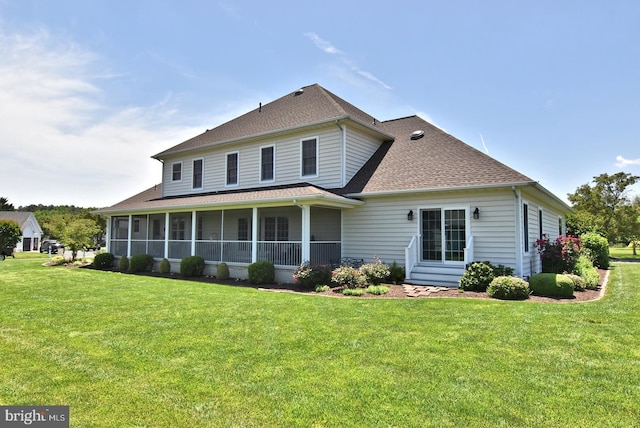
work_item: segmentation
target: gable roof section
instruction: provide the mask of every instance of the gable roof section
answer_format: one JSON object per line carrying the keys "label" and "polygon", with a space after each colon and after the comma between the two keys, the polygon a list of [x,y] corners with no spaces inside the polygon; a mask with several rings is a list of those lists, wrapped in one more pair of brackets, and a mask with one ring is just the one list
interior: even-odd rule
{"label": "gable roof section", "polygon": [[36,233],[42,233],[40,226],[35,216],[32,212],[16,211],[0,211],[0,219],[5,220],[5,219],[10,220],[16,221],[19,225],[22,231],[24,232],[28,222],[32,221],[32,227]]}
{"label": "gable roof section", "polygon": [[158,211],[163,212],[169,209],[173,211],[196,209],[202,207],[231,207],[235,208],[256,206],[257,203],[266,206],[272,204],[281,206],[283,202],[290,204],[300,203],[304,202],[312,205],[338,207],[350,207],[362,204],[362,202],[344,197],[307,183],[297,185],[277,186],[262,188],[216,192],[170,197],[162,197],[162,185],[159,184],[110,207],[95,211],[102,214],[109,214]]}
{"label": "gable roof section", "polygon": [[152,157],[158,159],[171,155],[225,143],[293,130],[299,128],[348,118],[380,134],[383,139],[390,137],[375,118],[342,99],[319,85],[315,84],[300,89],[233,119]]}
{"label": "gable roof section", "polygon": [[[394,141],[384,143],[361,170],[356,174],[341,193],[354,195],[404,191],[437,190],[476,187],[489,187],[503,185],[514,185],[533,184],[533,180],[452,136],[417,116],[403,118],[382,122],[382,127],[395,137]],[[411,134],[418,130],[424,131],[424,136],[418,139],[411,139]]]}

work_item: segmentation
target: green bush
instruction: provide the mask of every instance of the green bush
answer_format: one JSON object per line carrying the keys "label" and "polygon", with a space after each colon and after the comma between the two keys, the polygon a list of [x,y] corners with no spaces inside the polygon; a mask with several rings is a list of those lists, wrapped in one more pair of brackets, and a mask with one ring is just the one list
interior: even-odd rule
{"label": "green bush", "polygon": [[381,285],[371,285],[365,289],[366,293],[372,294],[375,295],[381,295],[385,294],[389,292],[389,288],[387,286]]}
{"label": "green bush", "polygon": [[122,272],[127,272],[129,269],[129,259],[125,256],[121,256],[118,262],[118,270]]}
{"label": "green bush", "polygon": [[589,257],[585,255],[581,255],[578,260],[574,269],[573,273],[582,277],[585,281],[585,287],[588,289],[593,290],[597,289],[600,279],[598,271],[593,265],[592,261]]}
{"label": "green bush", "polygon": [[396,261],[394,261],[389,268],[389,276],[388,281],[394,284],[401,284],[405,281],[406,277],[406,272],[404,267],[398,265]]}
{"label": "green bush", "polygon": [[205,262],[201,256],[197,256],[189,256],[182,259],[180,265],[180,274],[186,277],[192,277],[201,276],[204,274]]}
{"label": "green bush", "polygon": [[581,235],[581,243],[582,247],[587,253],[593,262],[594,266],[601,269],[608,269],[610,264],[609,257],[609,244],[607,239],[596,233],[591,232]]}
{"label": "green bush", "polygon": [[224,262],[222,262],[217,266],[216,273],[216,278],[220,280],[228,280],[230,276],[230,273],[228,265]]}
{"label": "green bush", "polygon": [[342,291],[343,294],[349,296],[363,296],[365,292],[366,291],[362,288],[344,288]]}
{"label": "green bush", "polygon": [[524,300],[529,298],[530,291],[528,283],[523,279],[511,276],[496,276],[487,288],[488,295],[493,298],[505,300]]}
{"label": "green bush", "polygon": [[315,288],[315,292],[319,292],[318,293],[326,291],[330,289],[331,288],[327,285],[317,285]]}
{"label": "green bush", "polygon": [[253,263],[248,266],[248,277],[250,283],[255,284],[264,284],[273,283],[275,278],[275,268],[273,263],[269,261],[260,261]]}
{"label": "green bush", "polygon": [[161,274],[165,274],[170,273],[171,267],[170,263],[167,258],[163,258],[160,263],[159,266],[159,271]]}
{"label": "green bush", "polygon": [[318,285],[327,284],[331,281],[332,270],[330,265],[311,265],[309,262],[305,262],[294,271],[293,278],[296,284],[305,289],[312,289]]}
{"label": "green bush", "polygon": [[359,273],[365,277],[368,284],[378,285],[382,282],[386,281],[390,274],[389,267],[377,258],[374,262],[370,263],[363,264],[359,269]]}
{"label": "green bush", "polygon": [[153,269],[154,259],[152,255],[146,254],[136,254],[130,258],[129,263],[129,272],[133,273],[144,272],[149,272]]}
{"label": "green bush", "polygon": [[561,274],[545,273],[534,274],[530,279],[529,284],[532,294],[540,296],[567,298],[573,296],[574,288],[573,282],[568,276]]}
{"label": "green bush", "polygon": [[574,290],[579,291],[584,291],[586,287],[586,283],[585,279],[578,275],[574,274],[563,274],[572,280],[574,285]]}
{"label": "green bush", "polygon": [[110,269],[113,265],[115,257],[112,253],[101,253],[94,256],[93,266],[97,269],[105,270]]}
{"label": "green bush", "polygon": [[473,262],[468,264],[462,277],[459,282],[459,288],[466,291],[485,291],[493,279],[494,277],[492,265],[488,262]]}

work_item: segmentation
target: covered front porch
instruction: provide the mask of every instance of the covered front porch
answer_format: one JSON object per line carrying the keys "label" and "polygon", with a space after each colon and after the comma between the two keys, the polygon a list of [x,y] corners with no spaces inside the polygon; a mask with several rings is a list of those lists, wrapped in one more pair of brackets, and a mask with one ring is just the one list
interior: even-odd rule
{"label": "covered front porch", "polygon": [[195,255],[203,257],[209,263],[248,264],[263,260],[272,261],[276,266],[295,267],[307,261],[316,264],[331,264],[342,258],[341,227],[342,217],[340,208],[305,205],[290,205],[288,206],[197,210],[112,216],[108,224],[108,251],[117,256],[132,256],[138,254],[149,254],[158,259],[180,260],[185,257]]}

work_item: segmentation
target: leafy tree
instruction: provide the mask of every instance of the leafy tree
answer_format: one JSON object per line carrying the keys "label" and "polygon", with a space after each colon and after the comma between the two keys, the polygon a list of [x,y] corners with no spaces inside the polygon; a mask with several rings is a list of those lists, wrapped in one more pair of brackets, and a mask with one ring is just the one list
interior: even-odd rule
{"label": "leafy tree", "polygon": [[14,211],[15,209],[13,205],[9,203],[8,199],[4,197],[0,197],[0,211]]}
{"label": "leafy tree", "polygon": [[72,261],[75,261],[78,252],[91,245],[98,228],[94,221],[84,218],[80,218],[74,217],[69,221],[62,225],[60,231],[60,239],[72,253]]}
{"label": "leafy tree", "polygon": [[19,225],[16,221],[7,219],[5,220],[0,220],[0,249],[10,248],[14,248],[19,241],[22,237],[22,231]]}
{"label": "leafy tree", "polygon": [[[568,219],[570,223],[569,230],[579,229],[582,233],[591,231],[603,234],[608,238],[610,242],[624,239],[625,231],[628,227],[629,218],[627,208],[631,203],[627,195],[629,187],[640,181],[640,177],[622,172],[611,175],[605,173],[593,178],[593,187],[588,183],[578,187],[575,193],[567,195],[576,213]],[[592,230],[584,230],[586,225]]]}

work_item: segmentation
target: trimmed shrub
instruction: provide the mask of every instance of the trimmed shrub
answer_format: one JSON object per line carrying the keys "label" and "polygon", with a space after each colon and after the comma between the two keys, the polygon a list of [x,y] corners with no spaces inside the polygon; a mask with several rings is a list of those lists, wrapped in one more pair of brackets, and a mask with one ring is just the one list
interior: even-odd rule
{"label": "trimmed shrub", "polygon": [[275,278],[275,268],[273,263],[269,261],[259,261],[249,265],[247,269],[248,271],[249,282],[253,284],[262,284],[273,283]]}
{"label": "trimmed shrub", "polygon": [[608,269],[610,264],[609,257],[609,244],[607,239],[596,233],[590,232],[591,233],[586,233],[581,236],[581,243],[582,247],[587,253],[593,262],[594,266],[601,269]]}
{"label": "trimmed shrub", "polygon": [[361,287],[366,284],[366,277],[359,272],[356,268],[349,266],[341,266],[336,268],[332,273],[331,281],[340,286],[348,288],[352,288]]}
{"label": "trimmed shrub", "polygon": [[154,259],[152,255],[146,254],[136,254],[130,258],[129,263],[129,272],[133,273],[144,272],[149,272],[153,269]]}
{"label": "trimmed shrub", "polygon": [[363,296],[365,292],[366,291],[362,288],[344,288],[342,291],[343,294],[349,296]]}
{"label": "trimmed shrub", "polygon": [[389,268],[389,274],[388,281],[394,284],[401,284],[405,281],[406,277],[406,272],[404,267],[398,265],[396,261],[394,261]]}
{"label": "trimmed shrub", "polygon": [[489,262],[473,262],[468,264],[462,277],[459,282],[459,288],[466,291],[485,291],[493,279],[494,277],[493,268]]}
{"label": "trimmed shrub", "polygon": [[372,294],[375,295],[381,295],[385,294],[389,292],[389,288],[387,286],[381,285],[371,285],[365,289],[366,293]]}
{"label": "trimmed shrub", "polygon": [[386,280],[390,276],[390,271],[387,265],[377,258],[374,262],[370,263],[364,264],[359,268],[359,273],[366,278],[366,282],[370,284],[377,285]]}
{"label": "trimmed shrub", "polygon": [[107,269],[111,269],[115,260],[115,256],[111,253],[101,253],[94,256],[93,266],[97,269],[105,270]]}
{"label": "trimmed shrub", "polygon": [[216,272],[216,278],[220,280],[228,280],[230,276],[229,268],[228,266],[225,262],[221,262],[217,267]]}
{"label": "trimmed shrub", "polygon": [[490,284],[487,288],[488,295],[493,298],[505,300],[524,300],[529,298],[530,291],[528,282],[520,278],[511,276],[498,276],[492,280]]}
{"label": "trimmed shrub", "polygon": [[159,266],[159,271],[161,274],[165,274],[170,273],[171,267],[170,263],[167,258],[163,258],[160,263]]}
{"label": "trimmed shrub", "polygon": [[203,257],[193,255],[195,256],[189,256],[182,259],[180,265],[180,272],[183,276],[187,277],[191,277],[202,276],[204,272],[205,264]]}
{"label": "trimmed shrub", "polygon": [[586,287],[586,283],[585,279],[578,275],[574,274],[563,274],[572,280],[574,285],[574,290],[579,291],[584,291]]}
{"label": "trimmed shrub", "polygon": [[312,265],[308,262],[305,262],[294,271],[293,278],[294,282],[302,288],[310,290],[319,285],[327,284],[331,281],[332,271],[330,265]]}
{"label": "trimmed shrub", "polygon": [[315,287],[315,292],[321,293],[319,292],[324,292],[330,289],[331,288],[327,285],[319,285]]}
{"label": "trimmed shrub", "polygon": [[583,278],[585,282],[585,288],[592,290],[597,289],[600,278],[597,269],[593,265],[592,261],[589,257],[585,255],[581,255],[577,262],[575,267],[573,273]]}
{"label": "trimmed shrub", "polygon": [[574,288],[573,282],[568,276],[561,274],[545,273],[534,274],[530,279],[529,284],[532,294],[540,296],[567,298],[573,296]]}
{"label": "trimmed shrub", "polygon": [[127,272],[129,269],[129,260],[126,256],[122,256],[119,258],[118,265],[118,270],[122,272]]}

